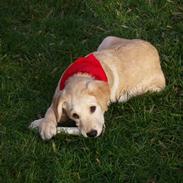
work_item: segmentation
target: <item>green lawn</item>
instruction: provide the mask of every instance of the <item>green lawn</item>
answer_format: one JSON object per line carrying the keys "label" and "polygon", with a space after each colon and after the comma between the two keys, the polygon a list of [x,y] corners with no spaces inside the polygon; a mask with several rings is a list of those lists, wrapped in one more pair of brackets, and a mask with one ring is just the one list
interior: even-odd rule
{"label": "green lawn", "polygon": [[[64,183],[74,183],[78,182],[89,183],[119,183],[183,183],[183,117],[182,113],[183,93],[183,52],[183,7],[182,0],[109,0],[41,0],[0,0],[0,7],[0,182],[25,183],[33,182]],[[149,94],[134,98],[124,104],[112,104],[105,116],[106,122],[106,130],[104,136],[97,139],[59,135],[47,142],[42,141],[38,135],[27,128],[31,121],[44,114],[50,103],[56,86],[61,74],[68,65],[79,56],[83,56],[95,50],[104,37],[109,35],[113,35],[128,38],[141,38],[149,41],[155,45],[160,52],[162,68],[165,74],[167,85],[166,89],[158,94]]]}

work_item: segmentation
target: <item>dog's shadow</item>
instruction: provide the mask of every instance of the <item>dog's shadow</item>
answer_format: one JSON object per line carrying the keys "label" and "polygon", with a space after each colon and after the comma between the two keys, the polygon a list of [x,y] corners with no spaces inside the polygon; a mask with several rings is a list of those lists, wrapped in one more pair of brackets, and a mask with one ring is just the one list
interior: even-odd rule
{"label": "dog's shadow", "polygon": [[75,121],[69,119],[69,120],[65,122],[61,122],[57,124],[57,127],[77,127]]}

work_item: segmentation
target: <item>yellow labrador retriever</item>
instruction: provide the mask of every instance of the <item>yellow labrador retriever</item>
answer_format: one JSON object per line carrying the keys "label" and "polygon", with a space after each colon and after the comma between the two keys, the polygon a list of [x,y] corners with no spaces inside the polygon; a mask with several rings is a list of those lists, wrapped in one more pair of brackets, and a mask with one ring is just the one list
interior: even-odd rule
{"label": "yellow labrador retriever", "polygon": [[[53,97],[52,103],[45,114],[44,118],[33,121],[30,126],[32,128],[39,128],[39,133],[43,140],[51,139],[56,133],[56,127],[58,122],[64,121],[69,118],[75,121],[83,136],[86,137],[96,137],[100,135],[104,128],[104,113],[107,109],[109,104],[116,101],[123,102],[134,96],[140,95],[148,91],[153,92],[161,91],[165,86],[165,80],[164,75],[161,69],[159,55],[155,47],[150,44],[150,43],[143,40],[135,39],[131,40],[110,36],[105,38],[99,46],[96,52],[94,52],[88,56],[78,60],[76,65],[70,68],[64,72],[59,82]],[[84,69],[78,70],[81,62],[81,68],[85,64]],[[89,66],[85,63],[90,63]]]}

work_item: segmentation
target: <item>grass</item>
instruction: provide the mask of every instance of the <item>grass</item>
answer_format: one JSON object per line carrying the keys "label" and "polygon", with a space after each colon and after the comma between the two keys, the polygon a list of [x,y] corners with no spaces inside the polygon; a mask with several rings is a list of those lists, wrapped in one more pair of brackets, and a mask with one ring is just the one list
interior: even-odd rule
{"label": "grass", "polygon": [[[108,182],[161,183],[183,183],[183,122],[182,108],[183,94],[182,90],[183,86],[182,73],[183,48],[182,44],[183,38],[183,6],[181,1],[175,0],[146,1],[138,0],[88,1],[74,0],[68,1],[64,0],[58,1],[35,1],[1,0],[0,5],[0,183],[39,182],[69,183],[76,182]],[[74,137],[59,135],[52,140],[44,142],[33,132],[29,131],[27,127],[34,119],[43,114],[49,105],[57,83],[63,70],[75,59],[96,49],[103,38],[108,35],[114,35],[129,38],[140,38],[150,41],[158,48],[161,58],[161,64],[167,80],[167,88],[159,94],[148,94],[134,98],[124,104],[112,104],[105,116],[107,129],[103,137],[96,139],[86,139],[82,137]]]}

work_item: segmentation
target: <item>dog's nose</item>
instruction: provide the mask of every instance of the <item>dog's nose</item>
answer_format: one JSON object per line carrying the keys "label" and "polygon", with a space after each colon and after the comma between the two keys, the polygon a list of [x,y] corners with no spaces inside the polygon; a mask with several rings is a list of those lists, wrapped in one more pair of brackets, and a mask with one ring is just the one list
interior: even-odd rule
{"label": "dog's nose", "polygon": [[87,136],[90,137],[96,137],[97,135],[97,130],[92,129],[91,131],[87,133]]}

